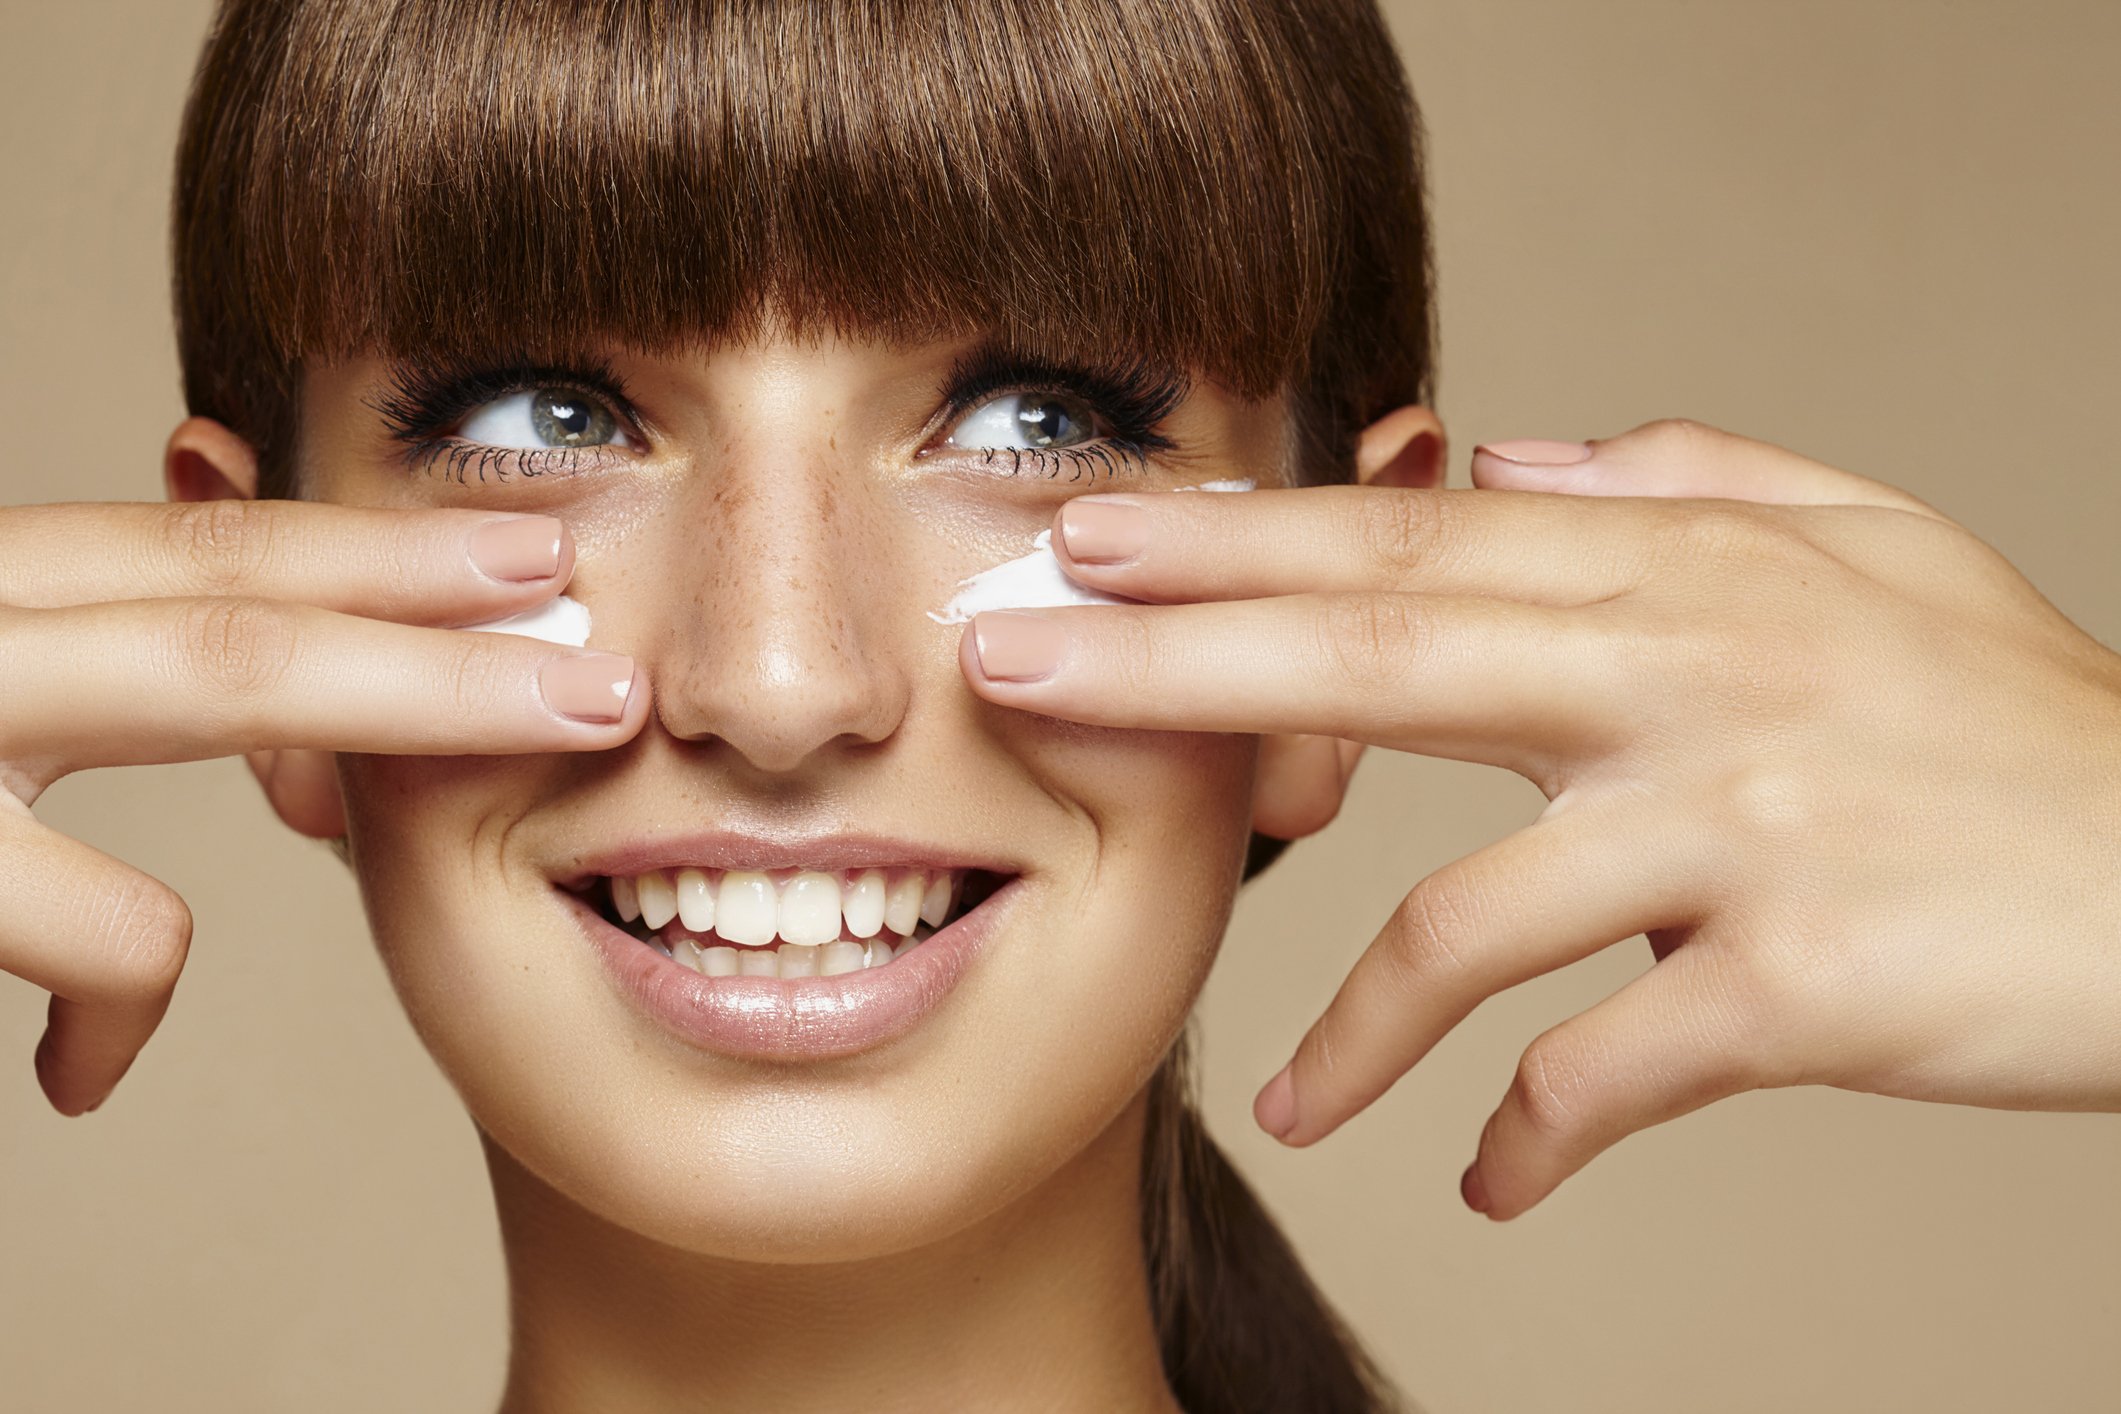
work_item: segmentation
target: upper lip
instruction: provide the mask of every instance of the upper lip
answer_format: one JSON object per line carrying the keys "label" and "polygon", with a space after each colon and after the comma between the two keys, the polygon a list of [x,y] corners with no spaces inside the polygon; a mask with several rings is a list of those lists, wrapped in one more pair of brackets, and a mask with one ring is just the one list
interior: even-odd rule
{"label": "upper lip", "polygon": [[723,829],[646,837],[586,852],[555,878],[564,887],[579,887],[597,876],[636,875],[654,870],[693,867],[720,870],[818,869],[826,871],[890,866],[933,869],[975,869],[1010,875],[1022,873],[1021,867],[988,851],[879,835],[834,834],[761,836]]}

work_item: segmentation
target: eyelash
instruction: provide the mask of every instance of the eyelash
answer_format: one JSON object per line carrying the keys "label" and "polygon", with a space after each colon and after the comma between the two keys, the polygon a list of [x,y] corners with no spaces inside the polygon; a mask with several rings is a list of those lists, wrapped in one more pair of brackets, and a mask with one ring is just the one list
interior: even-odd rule
{"label": "eyelash", "polygon": [[493,364],[410,363],[394,368],[388,385],[368,404],[385,424],[391,437],[403,445],[406,467],[434,476],[439,463],[441,477],[466,484],[475,470],[478,481],[506,482],[512,474],[527,478],[554,473],[575,474],[610,450],[602,447],[504,448],[467,441],[445,431],[485,404],[514,394],[555,386],[581,389],[602,399],[628,429],[642,425],[619,375],[606,361],[592,358],[571,362],[544,362],[513,358]]}
{"label": "eyelash", "polygon": [[[548,386],[576,387],[597,396],[630,428],[642,423],[616,370],[600,358],[564,363],[515,359],[492,364],[407,363],[393,369],[388,385],[368,404],[403,449],[406,467],[466,484],[475,471],[478,481],[577,473],[606,450],[602,448],[502,448],[466,441],[446,431],[487,402]],[[1107,422],[1110,430],[1092,442],[1065,448],[971,448],[989,468],[1006,456],[1009,477],[1029,470],[1055,480],[1066,470],[1070,481],[1145,471],[1148,457],[1176,445],[1156,429],[1189,392],[1188,380],[1166,368],[1140,361],[1101,369],[982,348],[956,363],[945,382],[943,425],[953,426],[991,398],[1012,393],[1062,393],[1080,400]]]}
{"label": "eyelash", "polygon": [[1169,369],[1142,361],[1098,368],[1021,356],[990,348],[976,351],[953,367],[945,386],[946,422],[952,426],[989,399],[1011,393],[1063,393],[1081,400],[1110,424],[1110,432],[1089,444],[1060,448],[975,448],[982,464],[991,467],[1002,457],[1008,458],[1007,476],[1020,475],[1027,465],[1052,480],[1068,469],[1070,479],[1144,472],[1150,454],[1173,449],[1175,443],[1155,430],[1190,391],[1187,379]]}

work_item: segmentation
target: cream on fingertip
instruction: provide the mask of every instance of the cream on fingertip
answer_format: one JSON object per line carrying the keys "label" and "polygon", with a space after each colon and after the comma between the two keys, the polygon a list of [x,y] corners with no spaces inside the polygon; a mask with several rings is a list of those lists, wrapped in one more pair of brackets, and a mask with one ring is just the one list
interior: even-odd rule
{"label": "cream on fingertip", "polygon": [[[977,614],[994,610],[1099,605],[1124,605],[1140,601],[1087,588],[1068,577],[1053,549],[1051,527],[1033,537],[1031,552],[960,581],[955,594],[940,611],[929,611],[927,617],[940,624],[957,625],[968,622]],[[1179,491],[1240,492],[1255,490],[1255,480],[1228,478],[1175,489]]]}
{"label": "cream on fingertip", "polygon": [[483,623],[466,626],[466,631],[509,633],[531,637],[562,646],[586,647],[591,629],[591,619],[587,605],[567,595],[562,594],[529,610]]}

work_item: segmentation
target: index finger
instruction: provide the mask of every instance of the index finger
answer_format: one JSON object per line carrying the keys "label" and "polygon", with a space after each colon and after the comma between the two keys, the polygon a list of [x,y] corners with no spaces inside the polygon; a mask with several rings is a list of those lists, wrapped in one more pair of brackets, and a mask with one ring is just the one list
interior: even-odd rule
{"label": "index finger", "polygon": [[342,612],[427,626],[475,623],[529,607],[563,588],[574,568],[575,548],[564,524],[554,517],[458,509],[365,507],[306,501],[226,499],[192,503],[84,502],[0,508],[0,604],[24,608],[56,608],[146,598],[220,596],[288,600]]}
{"label": "index finger", "polygon": [[1330,486],[1203,495],[1101,494],[1073,498],[1059,510],[1051,547],[1070,577],[1097,589],[1152,602],[1257,598],[1305,592],[1396,591],[1493,598],[1569,608],[1615,597],[1640,584],[1679,512],[1670,500],[1560,498],[1535,492]]}

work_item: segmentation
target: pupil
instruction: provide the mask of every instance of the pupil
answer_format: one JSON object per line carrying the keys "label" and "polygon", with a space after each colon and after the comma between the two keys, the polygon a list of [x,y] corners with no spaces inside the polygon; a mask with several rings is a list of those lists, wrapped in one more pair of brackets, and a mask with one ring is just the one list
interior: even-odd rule
{"label": "pupil", "polygon": [[592,435],[598,421],[594,404],[570,390],[547,389],[540,392],[533,406],[535,429],[541,438],[550,444],[571,446],[598,439]]}
{"label": "pupil", "polygon": [[1063,405],[1055,401],[1027,402],[1020,406],[1017,416],[1024,434],[1031,445],[1038,447],[1048,446],[1061,441],[1072,434],[1072,421]]}

